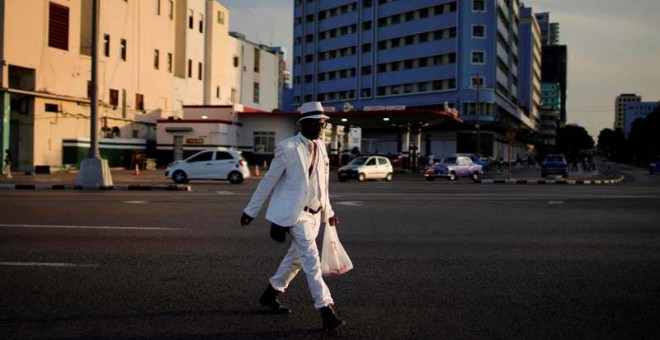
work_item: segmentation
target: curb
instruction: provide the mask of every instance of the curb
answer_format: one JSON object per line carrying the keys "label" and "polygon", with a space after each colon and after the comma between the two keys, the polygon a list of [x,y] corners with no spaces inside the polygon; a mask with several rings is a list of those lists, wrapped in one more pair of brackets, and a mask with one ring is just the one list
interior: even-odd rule
{"label": "curb", "polygon": [[474,181],[475,183],[480,184],[555,184],[576,185],[574,184],[583,185],[590,185],[613,184],[617,184],[621,182],[625,179],[625,176],[621,176],[616,179],[592,180],[569,180],[565,179],[559,180],[549,180],[541,179],[537,180],[527,179],[479,179]]}
{"label": "curb", "polygon": [[87,187],[80,185],[47,184],[46,184],[0,184],[0,190],[107,190],[130,191],[191,191],[191,187],[188,185],[124,185],[100,186],[95,186]]}

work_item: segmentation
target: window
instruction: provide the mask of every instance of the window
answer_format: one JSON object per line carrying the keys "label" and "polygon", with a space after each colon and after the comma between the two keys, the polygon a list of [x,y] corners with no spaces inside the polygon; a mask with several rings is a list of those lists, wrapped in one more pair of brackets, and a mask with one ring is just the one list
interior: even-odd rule
{"label": "window", "polygon": [[109,94],[109,104],[113,106],[118,106],[119,102],[119,91],[115,89],[110,89]]}
{"label": "window", "polygon": [[253,131],[254,141],[254,154],[261,154],[266,153],[270,154],[274,153],[275,149],[275,132],[265,131]]}
{"label": "window", "polygon": [[234,160],[233,156],[228,152],[220,151],[216,151],[215,161],[216,160]]}
{"label": "window", "polygon": [[120,54],[121,60],[126,61],[127,55],[127,43],[126,39],[121,39],[120,50]]}
{"label": "window", "polygon": [[203,14],[200,14],[199,20],[198,29],[200,33],[203,33],[203,26],[204,18]]}
{"label": "window", "polygon": [[213,151],[208,151],[196,155],[196,156],[191,157],[188,161],[189,162],[200,162],[211,161],[213,157]]}
{"label": "window", "polygon": [[158,70],[159,68],[159,51],[160,50],[156,49],[154,51],[154,69]]}
{"label": "window", "polygon": [[259,73],[260,65],[260,50],[259,48],[255,48],[254,51],[254,65],[253,69],[255,73]]}
{"label": "window", "polygon": [[217,18],[218,24],[224,25],[225,19],[224,12],[218,11],[218,20]]}
{"label": "window", "polygon": [[485,0],[473,0],[473,4],[472,9],[474,12],[485,12],[486,8],[485,7]]}
{"label": "window", "polygon": [[136,110],[144,110],[144,99],[143,94],[136,94],[136,102],[135,106]]}
{"label": "window", "polygon": [[236,56],[234,56],[233,59],[233,65],[234,67],[238,67],[239,65],[239,58]]}
{"label": "window", "polygon": [[472,63],[475,64],[484,64],[485,62],[485,52],[481,51],[472,51]]}
{"label": "window", "polygon": [[173,57],[172,53],[168,53],[167,56],[167,69],[168,73],[172,73],[173,61]]}
{"label": "window", "polygon": [[106,34],[104,34],[103,52],[105,57],[109,57],[110,55],[110,35]]}
{"label": "window", "polygon": [[191,9],[189,12],[188,21],[188,25],[189,29],[193,29],[194,27],[194,22],[193,13]]}
{"label": "window", "polygon": [[472,77],[471,78],[471,84],[472,88],[477,88],[477,86],[482,87],[484,86],[484,81],[483,77],[478,76],[474,76]]}
{"label": "window", "polygon": [[168,11],[168,16],[170,20],[173,20],[174,6],[174,0],[169,0]]}
{"label": "window", "polygon": [[188,59],[188,78],[191,78],[192,76],[192,60],[190,59]]}
{"label": "window", "polygon": [[220,98],[221,89],[220,86],[217,86],[216,89],[216,98]]}
{"label": "window", "polygon": [[481,25],[476,25],[472,26],[472,37],[477,38],[484,38],[485,36],[485,26]]}
{"label": "window", "polygon": [[254,82],[253,87],[254,85],[253,92],[253,102],[255,103],[259,103],[259,87],[260,87],[258,82]]}
{"label": "window", "polygon": [[69,8],[61,5],[50,2],[49,5],[48,40],[48,46],[64,50],[68,50],[69,22]]}
{"label": "window", "polygon": [[156,14],[160,16],[161,12],[161,0],[155,0],[156,2]]}
{"label": "window", "polygon": [[200,62],[198,62],[198,80],[202,80],[203,79],[202,75],[203,71],[203,64]]}

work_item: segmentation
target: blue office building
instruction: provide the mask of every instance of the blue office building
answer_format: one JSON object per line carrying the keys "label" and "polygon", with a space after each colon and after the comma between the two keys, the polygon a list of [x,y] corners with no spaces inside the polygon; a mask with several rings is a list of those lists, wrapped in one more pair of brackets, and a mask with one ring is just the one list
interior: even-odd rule
{"label": "blue office building", "polygon": [[[469,143],[462,139],[470,139],[476,129],[481,134],[481,152],[490,155],[501,155],[504,147],[506,131],[523,129],[536,130],[529,117],[530,112],[519,107],[519,93],[529,94],[529,102],[539,95],[540,89],[519,91],[519,86],[532,87],[533,72],[538,72],[529,61],[525,80],[519,79],[520,59],[530,57],[538,58],[538,54],[527,53],[523,57],[519,52],[520,5],[518,0],[421,0],[411,1],[389,0],[295,0],[294,27],[293,104],[297,106],[306,101],[319,100],[326,106],[341,110],[348,106],[358,112],[375,107],[405,107],[405,112],[456,109],[465,123],[459,126],[447,127],[455,130],[456,152],[465,152]],[[527,46],[535,41],[530,37]]]}
{"label": "blue office building", "polygon": [[625,104],[625,108],[624,121],[623,131],[626,137],[630,137],[631,132],[633,123],[635,120],[645,118],[651,113],[660,107],[660,102],[645,102],[640,101],[636,102],[629,102]]}

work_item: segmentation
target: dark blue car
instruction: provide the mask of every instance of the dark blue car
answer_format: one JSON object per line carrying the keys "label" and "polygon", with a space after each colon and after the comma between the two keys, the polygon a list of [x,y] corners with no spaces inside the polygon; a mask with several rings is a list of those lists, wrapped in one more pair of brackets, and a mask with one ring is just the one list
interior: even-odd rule
{"label": "dark blue car", "polygon": [[650,175],[660,172],[660,160],[658,160],[654,162],[649,164],[648,168],[649,172]]}
{"label": "dark blue car", "polygon": [[546,156],[542,164],[541,173],[542,177],[546,177],[548,175],[559,175],[564,177],[568,177],[568,165],[564,156],[560,154],[552,154]]}

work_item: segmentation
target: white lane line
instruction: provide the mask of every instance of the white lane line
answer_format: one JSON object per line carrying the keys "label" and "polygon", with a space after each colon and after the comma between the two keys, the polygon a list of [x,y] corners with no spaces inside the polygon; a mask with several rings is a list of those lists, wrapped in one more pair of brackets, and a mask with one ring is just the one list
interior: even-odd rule
{"label": "white lane line", "polygon": [[17,224],[0,224],[0,228],[36,228],[59,229],[94,229],[117,230],[159,230],[166,231],[187,230],[183,228],[150,227],[133,227],[111,226],[83,226],[61,225],[39,225]]}
{"label": "white lane line", "polygon": [[333,203],[337,205],[354,206],[362,206],[365,204],[361,201],[340,201]]}
{"label": "white lane line", "polygon": [[549,201],[548,203],[551,205],[557,205],[564,204],[564,201]]}
{"label": "white lane line", "polygon": [[147,203],[147,201],[139,200],[136,200],[132,201],[125,201],[121,203],[132,204],[143,204]]}
{"label": "white lane line", "polygon": [[235,195],[235,193],[230,191],[217,191],[216,193],[219,195]]}
{"label": "white lane line", "polygon": [[0,262],[0,266],[35,266],[58,267],[100,267],[96,264],[87,264],[65,263],[55,263],[35,262]]}

